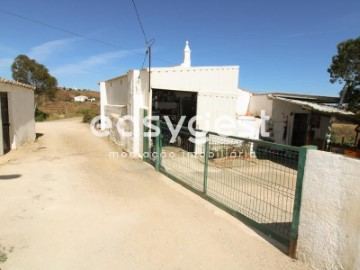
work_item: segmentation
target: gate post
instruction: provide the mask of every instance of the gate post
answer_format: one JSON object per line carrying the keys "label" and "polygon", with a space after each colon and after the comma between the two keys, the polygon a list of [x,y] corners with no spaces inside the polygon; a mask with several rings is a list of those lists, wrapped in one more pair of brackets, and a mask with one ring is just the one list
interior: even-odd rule
{"label": "gate post", "polygon": [[160,129],[160,133],[155,139],[155,154],[156,152],[155,161],[155,168],[158,172],[160,168],[160,154],[161,145],[160,147],[161,141],[161,137],[160,120],[156,120],[156,126]]}
{"label": "gate post", "polygon": [[[143,161],[147,161],[149,157],[149,146],[148,131],[149,131],[147,126],[144,123],[143,126]],[[148,116],[148,111],[149,110],[145,109],[143,111],[143,119]]]}
{"label": "gate post", "polygon": [[203,188],[203,193],[206,194],[207,192],[207,186],[208,170],[209,152],[209,134],[207,131],[206,136],[205,148],[204,157],[204,171]]}
{"label": "gate post", "polygon": [[295,195],[292,220],[290,232],[290,236],[289,255],[292,258],[296,259],[296,249],[298,236],[298,232],[300,215],[301,202],[303,182],[305,167],[307,151],[310,150],[318,150],[317,146],[308,145],[310,146],[301,146],[299,151],[298,168]]}

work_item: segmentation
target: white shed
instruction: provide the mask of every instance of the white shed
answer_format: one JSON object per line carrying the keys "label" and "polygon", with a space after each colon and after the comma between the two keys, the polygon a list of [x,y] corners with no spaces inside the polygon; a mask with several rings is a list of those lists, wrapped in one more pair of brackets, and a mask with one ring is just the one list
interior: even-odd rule
{"label": "white shed", "polygon": [[35,132],[34,109],[34,92],[35,88],[29,85],[0,78],[0,128],[0,155],[7,153],[12,149],[16,149],[27,141],[33,141],[36,136]]}
{"label": "white shed", "polygon": [[[239,66],[208,66],[192,67],[190,56],[191,51],[187,41],[184,51],[184,60],[181,65],[173,67],[151,68],[151,86],[149,90],[149,69],[132,70],[122,76],[100,82],[101,102],[101,115],[109,117],[113,120],[113,127],[120,116],[128,115],[133,117],[134,124],[126,127],[133,132],[133,137],[129,139],[124,139],[115,134],[115,140],[129,152],[139,156],[142,137],[141,130],[142,117],[141,109],[148,109],[149,115],[168,115],[174,124],[178,123],[180,116],[186,116],[185,126],[191,117],[197,116],[195,128],[218,132],[215,128],[216,119],[225,116],[237,121],[239,115],[246,115],[251,93],[238,89]],[[239,99],[246,101],[239,103]],[[236,135],[233,130],[232,135]]]}
{"label": "white shed", "polygon": [[329,106],[329,104],[337,104],[340,98],[336,97],[320,96],[311,95],[282,93],[269,93],[265,94],[257,94],[252,96],[250,101],[249,112],[256,117],[260,117],[262,110],[269,119],[266,124],[266,130],[270,136],[261,138],[279,144],[284,144],[296,146],[310,145],[317,145],[320,150],[325,147],[330,119],[333,115],[339,119],[352,120],[356,119],[354,113],[340,109],[334,106]]}

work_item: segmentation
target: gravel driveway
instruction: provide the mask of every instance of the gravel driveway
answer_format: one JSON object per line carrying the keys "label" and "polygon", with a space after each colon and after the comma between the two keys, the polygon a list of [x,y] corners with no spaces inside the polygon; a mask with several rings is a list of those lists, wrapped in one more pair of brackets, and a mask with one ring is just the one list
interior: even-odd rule
{"label": "gravel driveway", "polygon": [[42,134],[35,143],[29,144],[0,158],[0,244],[6,252],[7,260],[0,264],[1,270],[38,270],[117,269],[306,269],[303,264],[292,260],[263,238],[236,219],[158,173],[148,164],[129,158],[110,158],[108,153],[121,150],[105,138],[99,138],[92,135],[88,126],[81,123],[79,118],[58,121],[37,123],[37,132]]}

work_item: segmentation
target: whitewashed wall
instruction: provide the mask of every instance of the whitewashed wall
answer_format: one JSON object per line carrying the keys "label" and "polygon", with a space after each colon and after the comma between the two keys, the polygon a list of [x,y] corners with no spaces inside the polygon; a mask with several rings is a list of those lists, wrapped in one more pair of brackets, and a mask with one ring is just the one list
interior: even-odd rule
{"label": "whitewashed wall", "polygon": [[129,101],[129,91],[132,77],[127,73],[128,74],[109,80],[105,82],[105,89],[107,97],[107,104],[112,105],[128,105]]}
{"label": "whitewashed wall", "polygon": [[239,66],[225,66],[223,67],[190,67],[156,68],[152,69],[152,88],[186,91],[221,93],[237,93],[238,88]]}
{"label": "whitewashed wall", "polygon": [[108,130],[109,132],[109,136],[112,140],[114,142],[119,146],[120,146],[123,151],[133,154],[134,144],[134,138],[132,135],[131,137],[125,136],[123,132],[133,132],[134,126],[132,122],[130,121],[123,121],[119,122],[119,116],[117,115],[112,115],[108,118],[110,118],[112,124],[112,128]]}
{"label": "whitewashed wall", "polygon": [[300,218],[298,245],[297,246],[297,258],[315,269],[352,269],[356,270],[360,269],[360,213],[359,209],[360,201],[360,179],[359,174],[360,160],[322,151],[309,150],[307,156],[305,170]]}
{"label": "whitewashed wall", "polygon": [[[205,124],[205,120],[199,120],[197,127],[201,129],[215,130],[215,119],[221,116],[227,116],[231,118],[236,122],[238,114],[246,114],[250,97],[250,93],[238,89],[238,84],[239,66],[226,66],[224,67],[185,67],[153,68],[151,74],[151,89],[163,89],[183,91],[192,91],[198,93],[198,97],[197,114],[205,117],[209,117],[209,126]],[[148,81],[149,75],[148,70],[145,69],[140,71],[136,70],[130,71],[126,75],[103,82],[100,82],[101,100],[101,114],[104,116],[111,105],[126,105],[128,115],[134,116],[134,124],[133,128],[134,136],[132,153],[138,156],[141,152],[141,144],[142,136],[141,131],[142,115],[140,115],[141,109],[148,109],[149,115],[151,115],[151,104],[152,92],[149,88]],[[231,132],[232,136],[237,134],[235,132]]]}
{"label": "whitewashed wall", "polygon": [[214,94],[208,93],[199,93],[197,103],[197,118],[198,116],[197,124],[197,128],[199,129],[217,132],[216,127],[216,122],[221,120],[223,117],[227,117],[236,121],[236,113],[237,95]]}
{"label": "whitewashed wall", "polygon": [[[288,102],[277,100],[273,100],[273,106],[272,117],[271,117],[273,125],[273,138],[275,143],[286,144],[291,144],[292,140],[292,135],[294,124],[294,113],[298,113],[309,114],[309,111],[303,109],[299,106]],[[285,124],[286,117],[288,122],[287,125],[287,138],[283,141],[283,135]]]}
{"label": "whitewashed wall", "polygon": [[265,110],[265,113],[266,115],[271,117],[272,116],[273,108],[273,101],[269,99],[268,99],[267,95],[252,95],[250,100],[249,107],[249,111],[251,114],[252,115],[256,117],[260,117],[261,115],[261,110]]}
{"label": "whitewashed wall", "polygon": [[35,128],[34,113],[35,109],[34,102],[34,90],[17,85],[4,83],[0,82],[0,92],[8,92],[9,121],[10,119],[10,137],[11,149],[16,149],[26,142],[35,140],[36,135],[35,132]]}
{"label": "whitewashed wall", "polygon": [[[276,143],[282,144],[286,144],[290,145],[292,141],[293,130],[294,124],[294,114],[299,113],[310,114],[310,111],[304,109],[299,105],[284,101],[280,100],[273,100],[268,98],[267,95],[253,95],[250,99],[249,112],[253,115],[257,117],[261,117],[261,110],[265,110],[265,115],[270,117],[272,126],[271,139]],[[322,115],[320,123],[320,128],[315,130],[315,139],[324,139],[327,129],[328,123],[330,118]],[[286,125],[285,123],[287,120],[287,135],[285,140],[283,139],[284,129]]]}
{"label": "whitewashed wall", "polygon": [[240,116],[244,116],[249,112],[250,100],[252,95],[253,94],[249,92],[241,89],[238,89],[237,107],[237,115]]}
{"label": "whitewashed wall", "polygon": [[[130,98],[131,88],[130,90],[131,85],[131,81],[128,74],[124,74],[123,76],[118,77],[105,81],[99,82],[100,90],[100,110],[102,119],[101,126],[102,130],[106,129],[105,128],[105,122],[104,118],[105,116],[109,117],[111,115],[108,113],[116,113],[120,110],[124,113],[124,107],[126,111],[125,113],[128,114],[128,111],[131,110]],[[120,104],[123,107],[119,107]]]}

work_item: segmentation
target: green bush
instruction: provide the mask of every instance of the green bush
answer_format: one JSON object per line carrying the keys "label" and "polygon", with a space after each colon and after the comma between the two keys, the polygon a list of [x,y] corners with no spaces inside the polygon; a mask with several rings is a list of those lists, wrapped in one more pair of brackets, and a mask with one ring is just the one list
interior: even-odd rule
{"label": "green bush", "polygon": [[83,110],[84,114],[83,112],[83,123],[90,123],[94,117],[96,117],[98,115],[95,111],[89,110]]}
{"label": "green bush", "polygon": [[44,121],[48,118],[49,114],[46,113],[41,111],[37,108],[35,110],[35,121],[40,122]]}

